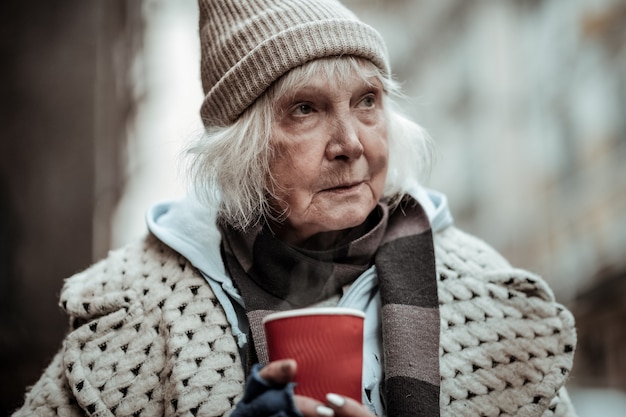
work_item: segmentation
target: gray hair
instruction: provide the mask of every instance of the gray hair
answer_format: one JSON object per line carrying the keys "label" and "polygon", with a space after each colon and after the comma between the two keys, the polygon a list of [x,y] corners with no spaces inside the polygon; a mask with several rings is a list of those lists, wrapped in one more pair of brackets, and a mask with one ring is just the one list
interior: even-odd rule
{"label": "gray hair", "polygon": [[355,74],[367,82],[374,76],[382,83],[384,91],[384,107],[387,119],[389,156],[384,196],[396,202],[409,190],[419,184],[420,178],[429,171],[432,154],[431,141],[425,130],[402,115],[394,98],[400,97],[400,91],[397,83],[384,75],[378,67],[365,59],[349,56],[319,59],[293,69],[275,83],[234,122],[230,126],[206,128],[204,133],[185,150],[189,158],[187,172],[193,191],[203,203],[215,206],[218,211],[218,218],[234,227],[244,230],[256,224],[263,218],[277,219],[282,213],[275,213],[269,203],[269,190],[274,188],[271,172],[271,162],[274,156],[271,141],[276,101],[285,94],[296,89],[314,75],[322,75],[342,81]]}

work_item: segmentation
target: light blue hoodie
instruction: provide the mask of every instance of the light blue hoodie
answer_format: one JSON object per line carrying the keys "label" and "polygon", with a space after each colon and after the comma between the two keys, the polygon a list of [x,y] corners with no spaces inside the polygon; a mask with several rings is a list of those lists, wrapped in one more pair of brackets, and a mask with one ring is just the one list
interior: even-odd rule
{"label": "light blue hoodie", "polygon": [[[241,352],[247,343],[248,323],[242,298],[225,269],[220,250],[221,236],[216,224],[216,213],[215,209],[202,204],[195,198],[190,196],[181,200],[156,204],[147,212],[147,224],[150,231],[163,242],[182,255],[200,271],[212,289],[223,308]],[[363,376],[363,402],[379,415],[384,415],[379,389],[382,378],[382,338],[380,332],[380,299],[375,265],[355,280],[340,300],[338,306],[355,308],[365,312]],[[430,220],[433,233],[444,229],[454,223],[444,194],[420,187],[416,187],[409,192],[424,208]]]}

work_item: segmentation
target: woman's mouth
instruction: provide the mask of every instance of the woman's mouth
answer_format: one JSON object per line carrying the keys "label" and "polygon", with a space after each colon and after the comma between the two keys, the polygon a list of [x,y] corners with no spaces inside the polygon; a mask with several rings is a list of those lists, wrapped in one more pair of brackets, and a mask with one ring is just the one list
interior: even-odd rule
{"label": "woman's mouth", "polygon": [[343,184],[328,188],[323,191],[338,193],[344,193],[349,192],[355,190],[362,184],[364,183],[361,182],[354,182],[356,183]]}

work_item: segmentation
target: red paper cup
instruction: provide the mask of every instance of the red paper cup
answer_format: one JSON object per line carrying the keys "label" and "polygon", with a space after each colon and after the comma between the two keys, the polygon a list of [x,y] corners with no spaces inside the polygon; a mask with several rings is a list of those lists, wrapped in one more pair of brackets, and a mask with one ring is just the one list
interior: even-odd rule
{"label": "red paper cup", "polygon": [[365,314],[358,310],[347,308],[332,307],[330,308],[309,308],[273,313],[263,319],[270,361],[289,358],[297,360],[298,368],[295,380],[296,384],[295,393],[300,395],[309,396],[325,403],[325,395],[331,392],[352,398],[360,403],[362,401],[363,325]]}

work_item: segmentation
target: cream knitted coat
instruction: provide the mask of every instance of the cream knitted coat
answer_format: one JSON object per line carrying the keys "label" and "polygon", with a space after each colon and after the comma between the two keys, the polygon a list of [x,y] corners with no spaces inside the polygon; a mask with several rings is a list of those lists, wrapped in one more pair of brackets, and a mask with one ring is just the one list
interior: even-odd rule
{"label": "cream knitted coat", "polygon": [[[13,416],[220,416],[228,414],[242,393],[244,376],[236,344],[223,310],[206,282],[188,261],[149,234],[144,240],[116,251],[87,270],[68,279],[61,294],[61,305],[70,317],[71,330],[64,341],[63,346],[41,378],[27,393],[25,404]],[[489,246],[451,226],[434,236],[441,321],[440,355],[441,381],[441,416],[575,416],[563,385],[572,366],[576,338],[572,314],[555,302],[552,292],[541,279],[527,272],[513,268]]]}

